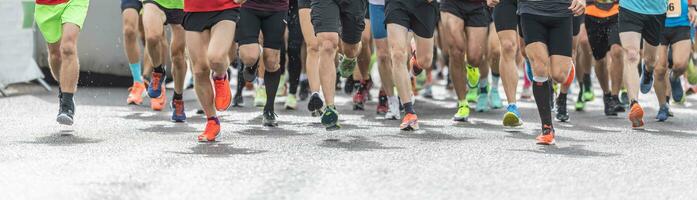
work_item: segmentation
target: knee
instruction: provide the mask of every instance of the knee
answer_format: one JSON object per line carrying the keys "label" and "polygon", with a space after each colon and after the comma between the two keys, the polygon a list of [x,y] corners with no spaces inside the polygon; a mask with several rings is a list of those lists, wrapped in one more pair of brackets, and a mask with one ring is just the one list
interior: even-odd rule
{"label": "knee", "polygon": [[207,56],[209,64],[212,66],[222,66],[227,65],[227,58],[228,60],[226,53],[213,52],[209,52]]}
{"label": "knee", "polygon": [[280,58],[278,53],[276,53],[270,54],[265,52],[264,59],[265,62],[263,62],[268,64],[265,66],[265,70],[269,72],[273,72],[277,71],[280,67],[279,60]]}
{"label": "knee", "polygon": [[517,47],[516,43],[513,41],[505,40],[501,40],[501,44],[500,55],[505,57],[508,58],[514,58],[515,54],[516,56]]}
{"label": "knee", "polygon": [[406,61],[406,52],[407,52],[405,48],[397,45],[393,45],[390,50],[391,54],[391,58],[392,62],[402,62]]}
{"label": "knee", "polygon": [[239,56],[242,61],[245,65],[251,65],[257,62],[259,56],[255,54],[251,53],[247,53],[247,51],[240,51],[240,52]]}
{"label": "knee", "polygon": [[667,72],[667,68],[663,66],[658,66],[654,68],[654,78],[657,80],[665,80],[665,76]]}
{"label": "knee", "polygon": [[640,54],[638,49],[627,49],[626,55],[626,60],[633,63],[641,61],[640,60]]}
{"label": "knee", "polygon": [[473,52],[468,53],[467,57],[468,63],[474,67],[480,67],[482,62],[482,55],[480,52],[476,52],[472,51]]}
{"label": "knee", "polygon": [[338,37],[334,36],[335,35],[330,36],[324,35],[322,35],[318,37],[319,43],[319,51],[322,53],[327,54],[331,54],[335,53],[337,48],[338,48]]}
{"label": "knee", "polygon": [[533,55],[529,55],[529,58],[531,66],[533,73],[534,76],[549,76],[549,70],[546,63],[550,62],[549,61],[548,58],[545,58],[541,56]]}
{"label": "knee", "polygon": [[184,45],[173,45],[171,49],[171,52],[172,60],[176,62],[177,61],[184,61],[185,59],[185,49]]}
{"label": "knee", "polygon": [[146,42],[147,45],[153,47],[158,45],[162,39],[160,35],[156,34],[146,34],[145,38]]}
{"label": "knee", "polygon": [[210,78],[210,76],[211,72],[209,68],[205,67],[200,67],[200,64],[199,67],[195,67],[193,70],[193,75],[194,75],[196,80],[204,81],[208,81]]}
{"label": "knee", "polygon": [[433,57],[432,53],[427,54],[429,55],[423,55],[417,56],[417,62],[419,66],[423,69],[430,69],[432,64]]}
{"label": "knee", "polygon": [[61,58],[61,49],[57,48],[55,49],[49,48],[49,52],[48,50],[49,55],[49,59],[54,60],[60,60]]}
{"label": "knee", "polygon": [[464,57],[464,47],[459,45],[450,45],[449,49],[448,50],[449,56],[452,58],[460,58]]}
{"label": "knee", "polygon": [[622,47],[621,47],[617,45],[613,45],[610,50],[610,57],[612,58],[613,62],[621,60],[623,55],[623,51]]}
{"label": "knee", "polygon": [[380,62],[384,62],[389,61],[390,58],[391,60],[389,53],[390,52],[385,49],[378,49],[377,53],[377,57]]}
{"label": "knee", "polygon": [[65,42],[61,44],[60,51],[61,57],[68,57],[76,55],[77,49],[76,44],[71,42]]}
{"label": "knee", "polygon": [[125,38],[134,39],[138,36],[138,29],[135,27],[126,25],[126,26],[123,27],[123,33]]}
{"label": "knee", "polygon": [[673,60],[672,71],[677,72],[681,72],[685,70],[685,68],[688,64],[688,60],[683,60],[677,61],[679,60]]}

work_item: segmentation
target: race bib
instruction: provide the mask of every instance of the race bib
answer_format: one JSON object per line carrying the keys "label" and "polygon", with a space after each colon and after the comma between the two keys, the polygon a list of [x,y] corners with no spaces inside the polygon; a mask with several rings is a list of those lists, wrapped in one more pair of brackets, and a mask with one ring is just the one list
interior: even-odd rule
{"label": "race bib", "polygon": [[672,18],[676,17],[680,17],[682,12],[680,11],[682,10],[681,5],[681,0],[669,0],[668,5],[666,16],[667,17]]}

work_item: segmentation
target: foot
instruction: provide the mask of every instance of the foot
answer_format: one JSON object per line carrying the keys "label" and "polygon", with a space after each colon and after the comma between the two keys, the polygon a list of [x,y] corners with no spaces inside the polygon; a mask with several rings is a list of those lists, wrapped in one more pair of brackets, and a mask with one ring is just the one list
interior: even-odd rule
{"label": "foot", "polygon": [[325,127],[329,131],[338,129],[341,127],[338,123],[338,119],[339,115],[337,111],[331,106],[327,106],[324,111],[321,118],[321,122]]}
{"label": "foot", "polygon": [[554,129],[550,126],[548,125],[544,125],[542,129],[542,133],[538,136],[536,137],[537,143],[537,144],[542,145],[551,145],[555,144],[555,133]]}
{"label": "foot", "polygon": [[[151,109],[155,111],[162,111],[164,107],[167,100],[166,95],[160,95],[159,97],[155,98],[151,98]],[[166,89],[164,85],[161,85],[161,89],[162,93],[166,93]]]}
{"label": "foot", "polygon": [[297,106],[297,101],[295,95],[291,94],[290,94],[286,96],[285,108],[288,110],[296,110]]}
{"label": "foot", "polygon": [[347,78],[352,75],[357,63],[357,59],[355,58],[352,59],[348,58],[342,54],[339,54],[340,63],[339,66],[338,70],[341,77],[346,78]]}
{"label": "foot", "polygon": [[667,120],[669,117],[669,109],[667,105],[664,105],[660,107],[657,115],[656,118],[659,122],[663,122]]}
{"label": "foot", "polygon": [[531,87],[523,87],[523,89],[521,93],[521,97],[520,95],[521,100],[530,100],[532,97],[532,92]]}
{"label": "foot", "polygon": [[686,71],[686,76],[687,80],[690,85],[697,85],[697,68],[695,67],[695,63],[693,59],[690,59]]}
{"label": "foot", "polygon": [[262,122],[263,126],[270,127],[277,127],[278,125],[277,119],[276,118],[278,117],[276,113],[272,111],[264,111],[263,114]]}
{"label": "foot", "polygon": [[635,129],[643,129],[644,125],[643,117],[644,113],[643,108],[636,102],[634,102],[631,106],[630,112],[628,115],[629,119],[632,124],[632,128]]}
{"label": "foot", "polygon": [[582,94],[583,98],[584,101],[587,102],[593,101],[595,97],[592,90],[586,90],[584,89]]}
{"label": "foot", "polygon": [[492,110],[493,109],[498,109],[503,107],[501,98],[497,89],[492,89],[489,93],[489,98]]}
{"label": "foot", "polygon": [[584,110],[586,105],[586,100],[585,102],[583,92],[582,90],[579,94],[575,104],[575,110],[578,111],[582,111]]}
{"label": "foot", "polygon": [[237,92],[239,93],[236,93],[233,99],[233,107],[243,107],[244,103],[244,99],[241,93],[242,92]]}
{"label": "foot", "polygon": [[254,105],[257,107],[264,107],[266,104],[267,97],[266,92],[266,90],[264,86],[260,86],[256,88],[255,92]]}
{"label": "foot", "polygon": [[187,117],[186,116],[185,112],[184,101],[182,100],[174,100],[174,98],[171,102],[171,105],[170,105],[173,111],[171,118],[172,121],[177,122],[185,122]]}
{"label": "foot", "polygon": [[308,109],[312,114],[312,116],[316,117],[322,115],[322,111],[321,110],[324,105],[322,100],[319,96],[319,93],[315,93],[311,95],[308,104]]}
{"label": "foot", "polygon": [[478,112],[485,112],[489,111],[490,107],[489,103],[489,99],[488,92],[486,92],[486,89],[480,89],[480,93],[479,93],[477,102],[475,110]]}
{"label": "foot", "polygon": [[347,77],[345,81],[344,82],[343,91],[344,89],[345,94],[352,94],[356,86],[356,82],[358,82],[354,80],[352,75],[348,77]]}
{"label": "foot", "polygon": [[647,94],[651,89],[653,85],[653,73],[652,71],[648,71],[644,65],[642,68],[641,74],[640,85],[640,89],[643,94]]}
{"label": "foot", "polygon": [[473,67],[470,65],[465,66],[468,80],[468,84],[469,88],[477,88],[479,84],[480,77],[480,73],[479,68]]}
{"label": "foot", "polygon": [[523,122],[520,118],[520,113],[516,105],[510,105],[507,107],[507,111],[504,115],[503,120],[503,125],[506,127],[517,127],[522,126]]}
{"label": "foot", "polygon": [[671,93],[673,98],[675,102],[682,102],[683,100],[684,92],[681,81],[679,77],[675,78],[672,78],[672,71],[669,80],[671,88]]}
{"label": "foot", "polygon": [[215,107],[217,111],[223,111],[227,110],[230,106],[232,101],[232,97],[230,85],[229,81],[227,77],[227,73],[224,78],[220,79],[215,79],[213,80],[214,84],[215,100]]}
{"label": "foot", "polygon": [[392,101],[391,99],[390,101],[388,97],[388,110],[385,114],[385,119],[391,120],[395,120],[400,119],[401,115],[400,108],[400,104],[399,100],[395,97],[393,97]]}
{"label": "foot", "polygon": [[309,86],[309,81],[307,80],[302,80],[304,81],[300,81],[300,87],[298,93],[298,97],[300,101],[304,101],[308,98],[310,93]]}
{"label": "foot", "polygon": [[464,122],[468,121],[468,118],[470,114],[470,110],[469,105],[467,101],[459,101],[458,104],[458,108],[457,113],[453,116],[453,120],[456,121],[460,122]]}
{"label": "foot", "polygon": [[622,112],[626,112],[626,110],[625,108],[620,101],[620,98],[617,96],[613,96],[612,98],[613,104],[612,102],[611,107],[615,112],[619,113]]}
{"label": "foot", "polygon": [[628,93],[626,89],[621,89],[619,95],[619,100],[621,106],[627,107],[628,106],[630,102],[629,101]]}
{"label": "foot", "polygon": [[200,135],[198,137],[198,141],[201,142],[214,142],[221,129],[220,124],[220,122],[216,119],[208,119],[207,122],[204,132]]}
{"label": "foot", "polygon": [[256,79],[258,71],[258,63],[250,66],[245,65],[243,71],[243,77],[245,81],[250,82],[254,81]]}
{"label": "foot", "polygon": [[617,116],[617,111],[615,111],[615,107],[618,106],[616,102],[614,101],[612,96],[608,94],[605,94],[603,97],[604,108],[604,112],[606,116]]}
{"label": "foot", "polygon": [[359,89],[353,96],[353,110],[364,110],[365,97],[363,92]]}
{"label": "foot", "polygon": [[381,115],[385,115],[388,111],[388,99],[384,91],[380,90],[379,96],[378,98],[378,102],[376,110],[376,114]]}
{"label": "foot", "polygon": [[419,129],[418,120],[418,118],[416,114],[411,113],[407,113],[403,119],[401,124],[400,125],[400,130],[407,131],[414,131]]}
{"label": "foot", "polygon": [[565,122],[569,121],[569,117],[570,118],[568,114],[567,107],[566,109],[567,103],[566,104],[567,99],[564,97],[563,97],[560,95],[556,100],[556,104],[555,102],[556,108],[556,118],[558,121]]}
{"label": "foot", "polygon": [[479,89],[477,87],[471,88],[473,87],[470,87],[466,95],[466,98],[468,102],[472,103],[476,103],[479,96]]}
{"label": "foot", "polygon": [[143,97],[146,89],[144,83],[136,82],[134,82],[132,87],[129,88],[129,94],[127,98],[127,104],[137,105],[141,105],[143,101]]}
{"label": "foot", "polygon": [[75,110],[75,106],[74,101],[70,100],[71,101],[66,101],[60,100],[59,105],[59,111],[56,120],[59,124],[64,125],[72,125],[73,123],[73,119]]}
{"label": "foot", "polygon": [[151,75],[151,79],[150,83],[148,87],[148,94],[150,98],[157,98],[161,96],[164,92],[164,83],[166,78],[165,73],[160,73],[152,71]]}
{"label": "foot", "polygon": [[432,88],[432,86],[430,85],[426,85],[424,88],[424,92],[423,90],[422,95],[424,98],[433,99]]}

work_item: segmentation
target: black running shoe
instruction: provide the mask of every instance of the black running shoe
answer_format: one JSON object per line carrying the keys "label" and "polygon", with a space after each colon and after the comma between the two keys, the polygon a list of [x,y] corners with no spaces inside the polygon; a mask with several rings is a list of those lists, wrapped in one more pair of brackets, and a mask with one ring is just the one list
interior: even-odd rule
{"label": "black running shoe", "polygon": [[244,65],[243,76],[245,81],[251,82],[255,80],[257,76],[258,68],[258,61],[257,59],[257,63],[251,66]]}
{"label": "black running shoe", "polygon": [[241,96],[241,92],[237,92],[233,98],[233,107],[243,107],[244,103],[244,99],[242,95]]}
{"label": "black running shoe", "polygon": [[569,121],[569,117],[570,119],[566,106],[567,108],[567,100],[565,96],[560,95],[556,100],[556,104],[555,102],[556,108],[556,119],[562,122],[566,122]]}
{"label": "black running shoe", "polygon": [[66,125],[71,125],[73,124],[73,120],[75,109],[75,105],[73,100],[69,100],[65,101],[61,99],[59,103],[60,107],[59,108],[59,112],[57,116],[57,121],[59,124]]}
{"label": "black running shoe", "polygon": [[312,114],[312,116],[316,117],[322,115],[322,111],[321,110],[324,105],[322,99],[320,98],[318,93],[314,93],[310,98],[308,104],[308,109]]}
{"label": "black running shoe", "polygon": [[615,106],[619,106],[613,101],[613,97],[609,94],[604,94],[603,97],[604,108],[604,112],[606,116],[617,116],[617,111],[613,110],[615,109]]}
{"label": "black running shoe", "polygon": [[613,95],[612,97],[612,101],[613,103],[611,104],[614,111],[618,113],[622,112],[626,112],[626,110],[625,108],[620,101],[619,97],[617,95]]}
{"label": "black running shoe", "polygon": [[344,85],[343,87],[345,94],[352,94],[355,88],[355,86],[356,80],[355,82],[352,75],[351,75],[344,81]]}
{"label": "black running shoe", "polygon": [[307,80],[302,80],[304,81],[300,81],[300,86],[298,96],[300,100],[301,101],[302,101],[306,100],[309,96],[310,92],[309,85],[309,81]]}
{"label": "black running shoe", "polygon": [[278,125],[277,119],[275,119],[279,116],[273,111],[268,110],[263,112],[263,116],[262,120],[263,126],[272,127],[277,127]]}

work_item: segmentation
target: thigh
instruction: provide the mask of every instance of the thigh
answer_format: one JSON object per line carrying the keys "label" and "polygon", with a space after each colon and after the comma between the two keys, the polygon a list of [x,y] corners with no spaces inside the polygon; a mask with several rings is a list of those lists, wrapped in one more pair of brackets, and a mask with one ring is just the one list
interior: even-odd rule
{"label": "thigh", "polygon": [[185,47],[186,39],[185,32],[186,32],[182,26],[177,24],[172,24],[170,25],[171,31],[171,50],[174,55],[175,51],[181,51],[182,54],[184,50],[185,52]]}
{"label": "thigh", "polygon": [[[159,33],[164,32],[164,25],[166,22],[166,17],[164,12],[154,3],[149,2],[151,3],[144,3],[143,20],[142,18],[146,32],[156,32],[155,34]],[[151,31],[146,31],[149,30]]]}
{"label": "thigh", "polygon": [[[221,21],[217,23],[211,28],[210,33],[210,43],[208,49],[209,54],[220,55],[227,55],[228,51],[229,51],[233,41],[235,30],[236,25],[235,22],[224,20],[226,21]],[[229,37],[232,35],[233,37]]]}
{"label": "thigh", "polygon": [[190,31],[186,31],[185,36],[187,41],[186,46],[191,57],[189,57],[194,65],[193,66],[194,71],[199,71],[204,70],[209,68],[207,64],[202,64],[208,62],[207,57],[207,52],[208,46],[210,39],[210,30],[206,30],[202,32]]}
{"label": "thigh", "polygon": [[366,7],[366,0],[351,0],[346,3],[340,5],[341,36],[342,40],[346,43],[351,44],[356,44],[360,42],[362,34],[365,28],[365,13],[367,12]]}
{"label": "thigh", "polygon": [[455,15],[447,12],[443,12],[443,22],[445,33],[440,33],[445,36],[447,42],[446,46],[451,47],[459,47],[463,48],[466,46],[465,42],[465,35],[463,34],[465,29],[465,24],[463,20]]}
{"label": "thigh", "polygon": [[485,46],[486,46],[488,29],[487,27],[466,27],[467,37],[467,47],[468,57],[471,56],[481,57],[482,54]]}
{"label": "thigh", "polygon": [[265,39],[264,38],[263,47],[278,50],[283,46],[284,36],[286,25],[284,22],[286,16],[286,12],[275,12],[261,21],[261,29]]}
{"label": "thigh", "polygon": [[247,8],[240,8],[240,19],[237,25],[235,37],[236,40],[239,44],[241,46],[249,44],[259,44],[259,35],[261,28],[262,21],[258,15],[258,11]]}

